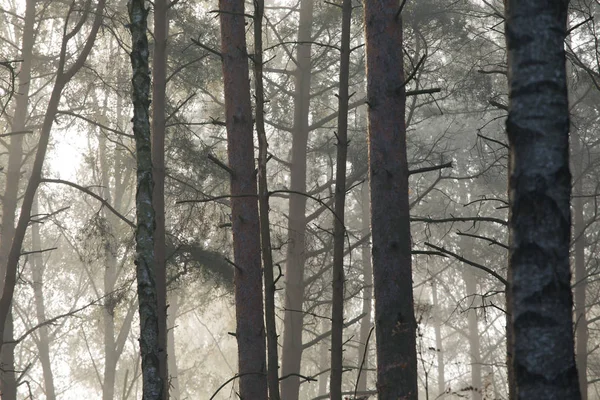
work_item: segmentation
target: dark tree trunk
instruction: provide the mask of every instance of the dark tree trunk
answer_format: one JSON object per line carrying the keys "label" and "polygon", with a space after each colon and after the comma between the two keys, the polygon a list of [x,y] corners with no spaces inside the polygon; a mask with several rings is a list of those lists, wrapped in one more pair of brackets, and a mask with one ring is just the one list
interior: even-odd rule
{"label": "dark tree trunk", "polygon": [[231,201],[233,240],[235,269],[236,336],[238,344],[239,386],[241,399],[267,400],[266,356],[263,308],[260,236],[260,230],[254,157],[253,127],[248,67],[248,55],[246,50],[244,0],[219,0],[221,30],[221,46],[225,101],[229,165],[232,171],[231,178]]}
{"label": "dark tree trunk", "polygon": [[516,383],[516,399],[554,399],[568,400],[581,398],[574,354],[572,299],[569,258],[571,223],[570,203],[571,187],[571,175],[569,169],[569,116],[564,45],[567,29],[568,0],[506,0],[506,35],[508,52],[509,84],[509,115],[506,123],[511,155],[511,164],[509,172],[509,231],[510,237],[509,264],[510,300],[512,315],[510,328],[513,338],[512,358]]}
{"label": "dark tree trunk", "polygon": [[405,110],[405,94],[403,64],[403,41],[401,20],[397,14],[399,6],[397,0],[365,0],[364,5],[366,42],[367,95],[369,130],[369,174],[371,190],[371,219],[377,353],[377,388],[379,400],[416,400],[418,395],[416,344],[416,322],[413,305],[410,225],[408,195],[408,169],[406,149]]}
{"label": "dark tree trunk", "polygon": [[153,177],[150,120],[149,115],[151,83],[148,56],[147,21],[148,11],[143,0],[130,0],[128,4],[132,42],[131,61],[133,74],[132,81],[132,98],[134,113],[133,120],[133,130],[136,147],[137,178],[136,183],[136,214],[137,222],[135,235],[136,241],[136,270],[140,326],[140,350],[142,369],[142,400],[162,400],[164,396],[164,385],[160,373],[159,314],[157,303],[154,243],[155,213],[153,207]]}
{"label": "dark tree trunk", "polygon": [[263,262],[265,299],[265,317],[268,354],[268,366],[267,375],[270,400],[280,400],[278,350],[275,307],[275,283],[270,232],[268,179],[267,175],[268,145],[264,117],[264,110],[263,61],[262,28],[264,12],[264,0],[254,0],[255,9],[254,20],[254,64],[256,111],[256,127],[259,146],[258,169],[261,248]]}
{"label": "dark tree trunk", "polygon": [[[305,237],[306,225],[306,196],[291,193],[289,199],[288,242],[287,247],[285,277],[285,308],[284,323],[281,376],[285,379],[281,381],[281,397],[285,400],[298,400],[300,380],[297,375],[289,375],[300,373],[302,353],[302,340],[304,316],[302,312],[304,296]],[[298,42],[296,56],[295,87],[294,98],[294,123],[291,154],[290,189],[295,192],[306,193],[307,148],[309,129],[309,117],[311,74],[311,47],[314,0],[301,0],[298,33]]]}
{"label": "dark tree trunk", "polygon": [[345,278],[344,269],[344,259],[345,227],[344,223],[346,191],[346,170],[348,143],[347,135],[348,127],[349,77],[350,33],[352,10],[352,0],[343,0],[342,7],[342,19],[341,48],[338,101],[337,157],[336,162],[336,177],[334,207],[334,239],[333,262],[332,297],[331,362],[330,389],[330,400],[342,400],[343,347],[344,285]]}
{"label": "dark tree trunk", "polygon": [[153,80],[152,93],[152,155],[154,186],[153,199],[156,226],[154,236],[154,245],[156,276],[156,285],[159,331],[159,352],[160,374],[164,387],[162,400],[169,400],[169,384],[167,344],[167,306],[165,225],[165,163],[166,101],[167,46],[168,32],[168,0],[154,0],[154,47],[152,75]]}
{"label": "dark tree trunk", "polygon": [[437,286],[435,278],[432,281],[432,294],[434,318],[434,326],[436,347],[437,359],[437,374],[438,392],[435,398],[441,398],[446,391],[445,380],[444,350],[442,336],[442,316],[441,307],[439,303],[437,291]]}

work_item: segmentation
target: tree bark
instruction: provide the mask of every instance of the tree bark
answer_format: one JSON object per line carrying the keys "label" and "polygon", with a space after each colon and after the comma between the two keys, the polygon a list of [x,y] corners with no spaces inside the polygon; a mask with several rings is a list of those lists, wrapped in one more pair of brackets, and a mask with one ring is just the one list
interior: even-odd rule
{"label": "tree bark", "polygon": [[509,176],[509,267],[510,297],[512,315],[510,327],[514,342],[512,356],[516,381],[516,399],[557,399],[565,400],[581,398],[574,352],[571,276],[569,261],[571,225],[570,199],[571,191],[571,175],[569,169],[569,115],[564,43],[567,31],[568,0],[507,0],[505,28],[508,52],[509,90],[509,115],[506,123],[511,157]]}
{"label": "tree bark", "polygon": [[[288,244],[286,253],[284,323],[281,376],[288,376],[281,381],[281,397],[285,400],[298,400],[299,394],[300,378],[296,375],[289,374],[300,374],[303,347],[302,340],[304,316],[302,312],[304,296],[304,270],[306,258],[305,249],[306,215],[306,197],[298,194],[291,193],[289,197]],[[296,54],[295,88],[294,95],[294,123],[291,153],[290,189],[295,192],[306,193],[307,149],[309,126],[311,73],[311,48],[314,0],[301,0],[298,31],[298,42]]]}
{"label": "tree bark", "polygon": [[167,14],[168,8],[168,0],[154,0],[154,47],[152,75],[153,80],[152,95],[152,155],[154,184],[153,203],[155,214],[155,222],[154,245],[156,276],[156,289],[158,305],[159,341],[159,359],[160,375],[163,382],[163,400],[169,400],[169,381],[167,343],[167,289],[166,264],[165,191],[165,146],[166,124],[166,96],[167,52],[168,29],[169,19]]}
{"label": "tree bark", "polygon": [[229,166],[232,170],[231,179],[231,202],[234,258],[235,266],[236,337],[238,344],[239,386],[241,399],[267,399],[266,356],[263,308],[260,230],[254,157],[253,127],[245,32],[244,0],[219,0],[221,31],[221,48],[224,85],[226,120]]}
{"label": "tree bark", "polygon": [[270,230],[268,180],[267,175],[268,147],[264,118],[265,106],[263,79],[263,50],[262,37],[264,9],[264,0],[254,0],[254,65],[256,113],[256,127],[259,145],[258,174],[261,248],[263,263],[265,299],[265,318],[267,338],[268,362],[267,377],[270,400],[280,400],[278,350],[275,307],[275,294],[276,288],[274,274]]}
{"label": "tree bark", "polygon": [[130,0],[128,4],[132,42],[131,61],[133,74],[132,78],[133,130],[136,148],[137,181],[136,186],[136,216],[137,220],[135,236],[136,240],[136,270],[140,325],[140,350],[142,369],[142,400],[162,400],[164,396],[164,385],[160,372],[159,313],[157,304],[156,269],[154,246],[155,213],[153,207],[153,177],[150,120],[149,121],[150,93],[150,76],[148,56],[147,21],[148,11],[143,0]]}
{"label": "tree bark", "polygon": [[344,286],[345,277],[344,268],[344,245],[346,232],[344,223],[346,191],[346,169],[348,145],[347,133],[348,129],[348,121],[350,46],[350,33],[352,10],[352,0],[342,0],[342,22],[340,67],[338,101],[337,157],[336,158],[336,177],[334,207],[334,234],[332,296],[331,363],[330,388],[330,400],[342,400],[343,347]]}
{"label": "tree bark", "polygon": [[408,192],[408,169],[406,149],[405,106],[402,23],[398,15],[398,2],[394,0],[365,0],[364,5],[366,45],[367,88],[369,152],[369,174],[371,189],[371,219],[377,353],[377,390],[379,400],[416,400],[418,395],[416,344],[416,322],[413,305],[410,226]]}

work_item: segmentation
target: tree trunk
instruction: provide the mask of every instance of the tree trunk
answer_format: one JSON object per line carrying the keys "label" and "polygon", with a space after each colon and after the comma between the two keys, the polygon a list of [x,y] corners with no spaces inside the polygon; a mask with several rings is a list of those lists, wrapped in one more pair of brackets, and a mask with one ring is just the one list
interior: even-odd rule
{"label": "tree trunk", "polygon": [[158,305],[159,341],[159,357],[160,375],[163,382],[163,400],[169,400],[169,382],[167,344],[167,311],[166,264],[165,201],[165,145],[166,123],[166,90],[168,23],[168,0],[154,0],[154,49],[152,71],[153,82],[152,93],[152,155],[154,184],[153,203],[155,214],[155,222],[154,245],[156,276],[156,289]]}
{"label": "tree trunk", "polygon": [[150,96],[150,75],[148,58],[147,17],[148,11],[143,0],[130,0],[128,4],[132,42],[131,61],[133,74],[132,79],[132,99],[134,112],[133,123],[133,130],[136,148],[137,181],[136,186],[136,214],[137,222],[135,235],[136,241],[136,270],[140,325],[140,350],[142,369],[142,400],[162,400],[164,396],[164,385],[160,373],[159,312],[157,305],[156,280],[155,275],[156,269],[154,247],[155,214],[153,207],[153,173],[151,153],[151,136],[149,116]]}
{"label": "tree trunk", "polygon": [[376,336],[377,346],[377,388],[379,400],[416,400],[418,396],[416,342],[416,322],[413,306],[410,223],[408,196],[408,169],[406,149],[405,112],[405,94],[403,64],[402,20],[397,15],[399,3],[395,0],[365,0],[364,6],[366,41],[367,95],[369,130],[369,174],[371,189],[371,214]]}
{"label": "tree trunk", "polygon": [[344,270],[344,245],[346,232],[344,223],[346,191],[346,171],[348,142],[347,135],[348,121],[350,46],[350,33],[352,10],[352,0],[342,0],[342,20],[340,70],[339,78],[337,146],[335,193],[334,206],[334,239],[333,262],[332,297],[331,362],[330,391],[330,400],[342,400],[343,347],[344,286],[345,277]]}
{"label": "tree trunk", "polygon": [[[282,359],[281,382],[281,397],[285,400],[298,400],[300,380],[298,376],[289,374],[299,374],[301,369],[303,324],[304,316],[302,312],[304,295],[305,240],[306,222],[305,212],[306,206],[306,197],[298,194],[291,193],[289,199],[288,240],[286,256],[285,283],[285,306]],[[296,56],[295,87],[294,98],[294,124],[291,153],[290,189],[295,192],[306,193],[307,148],[309,129],[309,117],[311,74],[311,47],[314,0],[301,0],[298,33],[298,42]]]}
{"label": "tree trunk", "polygon": [[508,0],[506,4],[506,35],[508,52],[509,88],[509,115],[506,123],[511,156],[509,176],[509,275],[512,316],[510,327],[514,342],[512,356],[516,381],[516,398],[520,400],[529,399],[568,400],[581,398],[574,354],[572,299],[569,258],[571,223],[570,205],[571,179],[569,168],[569,115],[564,45],[567,28],[568,1]]}
{"label": "tree trunk", "polygon": [[[363,284],[362,314],[366,314],[361,321],[360,330],[360,342],[358,348],[359,353],[357,358],[362,366],[362,370],[358,381],[357,392],[365,392],[367,389],[369,362],[370,357],[368,349],[369,341],[374,341],[374,338],[369,339],[369,335],[371,330],[371,316],[373,284],[372,267],[370,245],[366,242],[361,248],[362,256],[363,275],[364,279]],[[370,234],[370,204],[369,199],[370,197],[368,181],[362,185],[361,192],[362,233],[363,237]]]}
{"label": "tree trunk", "polygon": [[[15,109],[13,119],[11,123],[11,132],[16,133],[10,136],[10,143],[8,159],[8,164],[6,170],[4,193],[2,197],[2,216],[0,228],[0,278],[3,283],[7,273],[8,258],[15,233],[15,217],[20,189],[21,166],[23,155],[23,138],[28,114],[29,92],[31,73],[33,45],[34,46],[35,0],[27,0],[22,38],[21,59],[21,70],[18,76],[18,84],[14,93],[15,101]],[[10,400],[16,400],[17,393],[14,360],[14,350],[15,346],[12,344],[0,349],[0,389],[3,399]],[[6,316],[7,321],[2,332],[4,341],[11,341],[13,337],[13,315],[11,309]]]}
{"label": "tree trunk", "polygon": [[238,344],[239,386],[241,399],[267,399],[266,356],[263,309],[260,232],[254,157],[253,127],[248,68],[248,58],[245,35],[244,0],[219,0],[221,30],[221,46],[224,86],[229,165],[231,169],[231,202],[234,258],[235,266],[236,337]]}
{"label": "tree trunk", "polygon": [[270,233],[269,200],[267,171],[268,151],[268,145],[264,117],[264,111],[263,58],[262,31],[264,11],[264,0],[254,0],[255,9],[254,20],[254,64],[256,111],[256,127],[259,146],[258,168],[261,248],[263,263],[265,299],[265,316],[268,351],[268,364],[267,375],[270,400],[280,400],[278,350],[275,307],[275,293],[276,289],[273,268],[272,251]]}

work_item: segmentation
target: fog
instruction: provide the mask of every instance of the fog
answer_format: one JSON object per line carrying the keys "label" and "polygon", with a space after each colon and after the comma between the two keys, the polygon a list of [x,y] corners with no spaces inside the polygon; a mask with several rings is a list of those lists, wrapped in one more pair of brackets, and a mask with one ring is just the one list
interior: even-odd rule
{"label": "fog", "polygon": [[[1,400],[152,399],[145,394],[154,372],[164,393],[155,399],[239,399],[251,400],[384,399],[517,399],[509,385],[527,374],[507,364],[507,292],[535,281],[512,279],[519,239],[517,218],[517,178],[509,170],[509,160],[519,166],[518,140],[510,142],[505,118],[519,99],[507,63],[504,2],[460,0],[383,1],[392,29],[379,26],[373,0],[265,0],[263,18],[254,13],[262,2],[227,1],[183,0],[130,1],[148,7],[148,28],[149,74],[135,66],[135,29],[125,0],[0,0],[0,283],[0,327],[4,330],[0,354],[0,396]],[[535,224],[570,244],[564,229],[571,229],[570,248],[548,250],[547,266],[564,257],[566,271],[555,272],[564,308],[543,308],[573,329],[563,329],[565,356],[577,366],[581,399],[600,399],[599,307],[597,294],[600,66],[595,21],[600,5],[592,0],[572,0],[569,7],[565,46],[570,150],[564,152],[571,181],[556,173],[557,194],[563,182],[567,203],[564,227],[534,210]],[[383,394],[396,381],[407,397]],[[533,101],[540,121],[553,113]]]}

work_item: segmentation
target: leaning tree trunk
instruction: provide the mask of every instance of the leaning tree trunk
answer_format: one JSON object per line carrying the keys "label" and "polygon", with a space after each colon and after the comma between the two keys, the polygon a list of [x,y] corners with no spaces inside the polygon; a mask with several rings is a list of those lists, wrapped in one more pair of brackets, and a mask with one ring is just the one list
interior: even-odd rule
{"label": "leaning tree trunk", "polygon": [[314,0],[301,0],[298,31],[298,42],[296,54],[295,88],[294,95],[294,122],[291,153],[290,188],[293,192],[289,197],[288,241],[286,254],[285,283],[284,323],[281,370],[281,398],[287,400],[298,400],[300,381],[299,376],[303,349],[302,342],[304,315],[301,311],[304,303],[304,270],[306,258],[305,253],[306,213],[306,197],[297,193],[306,193],[307,157],[307,147],[309,131],[311,72],[311,47]]}
{"label": "leaning tree trunk", "polygon": [[260,231],[254,156],[253,127],[245,33],[244,0],[219,0],[221,30],[221,46],[227,132],[229,167],[231,171],[231,204],[235,274],[236,334],[238,345],[239,386],[241,399],[267,400],[265,329],[263,318],[263,306]]}
{"label": "leaning tree trunk", "polygon": [[149,114],[150,98],[150,75],[148,58],[147,19],[148,11],[143,0],[129,0],[128,7],[132,40],[131,62],[133,71],[132,84],[132,99],[134,112],[133,123],[133,130],[136,147],[137,174],[136,209],[137,222],[135,235],[136,241],[136,270],[140,326],[140,350],[142,369],[142,400],[163,400],[164,385],[160,373],[159,313],[157,303],[155,268],[154,238],[155,216],[152,199],[153,191],[153,176],[151,150],[151,138]]}
{"label": "leaning tree trunk", "polygon": [[570,200],[571,192],[571,174],[569,170],[569,115],[564,44],[567,28],[568,0],[507,0],[505,29],[508,49],[509,93],[509,115],[506,123],[511,156],[509,175],[509,289],[512,315],[510,329],[513,336],[512,357],[516,382],[516,398],[520,400],[530,399],[567,400],[581,398],[574,354],[571,278],[569,252],[571,225]]}
{"label": "leaning tree trunk", "polygon": [[410,224],[408,194],[408,168],[406,148],[405,109],[405,94],[403,64],[403,47],[402,24],[398,12],[398,0],[365,0],[364,5],[366,48],[367,90],[369,151],[369,173],[371,192],[371,214],[377,360],[377,388],[379,400],[416,400],[418,395],[416,341],[416,322],[413,305]]}
{"label": "leaning tree trunk", "polygon": [[334,235],[332,295],[331,364],[330,387],[330,400],[342,400],[343,347],[344,286],[345,277],[344,270],[344,245],[346,232],[344,223],[346,191],[346,169],[348,145],[348,121],[350,46],[350,33],[352,10],[352,0],[343,0],[342,7],[342,20],[340,70],[339,77],[338,108],[337,148],[336,169],[336,177],[334,207]]}

